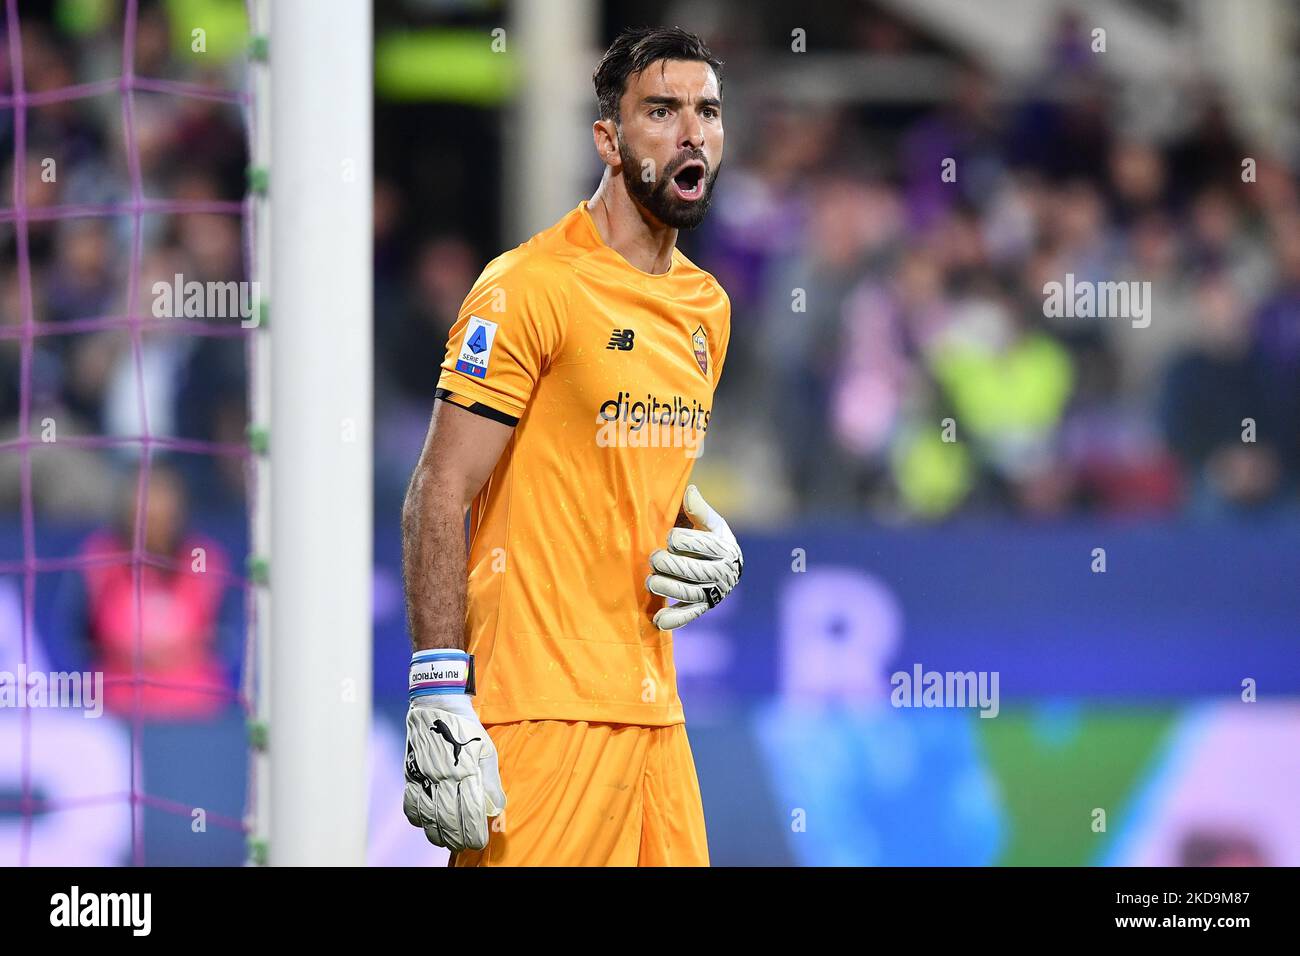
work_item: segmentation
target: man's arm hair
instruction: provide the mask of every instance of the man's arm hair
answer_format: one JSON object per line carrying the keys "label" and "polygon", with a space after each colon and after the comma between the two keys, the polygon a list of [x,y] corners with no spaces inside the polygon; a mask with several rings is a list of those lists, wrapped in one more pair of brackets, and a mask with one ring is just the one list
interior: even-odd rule
{"label": "man's arm hair", "polygon": [[465,648],[467,564],[464,521],[467,509],[492,472],[513,432],[512,426],[476,414],[448,401],[436,400],[426,440],[405,498],[402,515],[403,569],[409,629],[414,649]]}

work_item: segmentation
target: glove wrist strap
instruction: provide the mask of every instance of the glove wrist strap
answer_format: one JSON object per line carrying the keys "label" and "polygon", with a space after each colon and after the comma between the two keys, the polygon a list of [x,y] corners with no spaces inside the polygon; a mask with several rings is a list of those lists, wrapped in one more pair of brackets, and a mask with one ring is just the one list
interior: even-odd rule
{"label": "glove wrist strap", "polygon": [[429,649],[415,652],[412,656],[409,671],[409,700],[434,695],[460,694],[473,696],[475,692],[474,657],[465,651],[456,649]]}

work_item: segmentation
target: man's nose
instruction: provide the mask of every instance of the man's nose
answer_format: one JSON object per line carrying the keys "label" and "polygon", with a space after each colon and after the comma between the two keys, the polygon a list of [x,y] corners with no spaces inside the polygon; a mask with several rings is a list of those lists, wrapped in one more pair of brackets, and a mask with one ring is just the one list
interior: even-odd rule
{"label": "man's nose", "polygon": [[704,133],[703,124],[699,117],[692,112],[683,112],[684,117],[679,139],[679,148],[687,148],[698,150],[703,147]]}

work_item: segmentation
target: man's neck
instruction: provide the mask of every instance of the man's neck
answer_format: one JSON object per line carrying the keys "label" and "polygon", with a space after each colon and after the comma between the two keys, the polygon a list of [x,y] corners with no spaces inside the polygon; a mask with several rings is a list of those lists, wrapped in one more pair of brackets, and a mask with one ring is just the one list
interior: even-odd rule
{"label": "man's neck", "polygon": [[621,176],[615,176],[607,169],[601,182],[588,202],[588,210],[603,241],[636,268],[646,273],[663,274],[670,269],[678,231],[647,216],[627,192]]}

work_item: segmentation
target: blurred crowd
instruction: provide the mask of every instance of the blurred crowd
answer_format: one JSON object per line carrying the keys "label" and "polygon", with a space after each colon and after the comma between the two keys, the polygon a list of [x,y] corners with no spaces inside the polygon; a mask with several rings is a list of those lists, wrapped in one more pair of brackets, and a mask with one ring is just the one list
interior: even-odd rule
{"label": "blurred crowd", "polygon": [[[810,516],[867,514],[882,520],[933,520],[955,515],[1190,514],[1207,517],[1295,508],[1300,474],[1300,213],[1293,156],[1277,156],[1241,139],[1222,97],[1201,80],[1189,85],[1180,123],[1153,135],[1127,120],[1123,96],[1086,50],[1086,32],[1067,19],[1050,39],[1046,73],[1012,89],[959,60],[949,97],[924,109],[814,109],[794,103],[728,111],[729,149],[708,221],[681,241],[689,256],[720,279],[733,300],[733,335],[709,445],[697,468],[731,514],[751,523]],[[447,330],[486,256],[466,235],[422,235],[409,250],[398,241],[404,185],[380,179],[376,193],[380,441],[394,470],[378,476],[381,494],[399,495],[422,436]],[[1146,319],[1047,316],[1045,286],[1074,282],[1149,282]]]}
{"label": "blurred crowd", "polygon": [[[159,281],[172,285],[177,274],[198,282],[246,279],[241,215],[148,213],[141,218],[141,255],[132,263],[133,219],[129,213],[66,218],[49,212],[57,207],[127,203],[132,199],[130,161],[137,156],[143,195],[148,200],[241,200],[245,191],[246,149],[242,113],[237,106],[206,99],[144,92],[134,94],[129,143],[121,94],[115,90],[101,95],[39,103],[26,110],[26,148],[22,186],[26,203],[32,319],[37,325],[26,376],[30,434],[41,441],[31,454],[37,510],[54,517],[109,517],[114,513],[123,483],[133,484],[141,446],[127,441],[101,449],[58,447],[59,438],[96,435],[121,440],[145,435],[243,444],[247,421],[245,341],[238,335],[196,335],[155,319],[153,285]],[[31,96],[116,77],[121,73],[123,23],[113,15],[84,34],[25,13],[22,23],[23,86]],[[186,52],[161,8],[145,4],[135,37],[136,72],[139,76],[196,82],[224,90],[243,89],[243,64]],[[24,378],[20,336],[23,329],[22,270],[16,223],[3,222],[0,233],[0,440],[16,439]],[[243,505],[243,460],[236,456],[183,455],[172,462],[198,503],[217,509]],[[12,206],[15,146],[14,112],[0,110],[0,190],[5,208]],[[19,454],[0,454],[0,501],[8,512],[19,504]],[[138,287],[135,313],[149,322],[136,351],[125,318],[133,263]],[[0,87],[12,92],[8,38],[0,46]],[[225,334],[232,320],[209,319]]]}
{"label": "blurred crowd", "polygon": [[[872,511],[884,516],[938,517],[969,511],[1042,515],[1080,512],[1209,515],[1295,506],[1300,463],[1300,215],[1293,168],[1239,140],[1214,96],[1203,98],[1186,129],[1162,142],[1123,131],[1106,79],[1084,58],[1063,56],[1033,88],[1006,92],[973,68],[963,73],[950,101],[890,130],[837,113],[780,112],[764,120],[760,147],[729,169],[697,257],[721,279],[732,295],[734,327],[719,432],[741,427],[747,444],[764,443],[798,511]],[[1050,317],[1046,285],[1071,282],[1149,282],[1149,316]]]}
{"label": "blurred crowd", "polygon": [[[129,209],[106,215],[59,215],[58,208],[130,203],[133,163],[146,200],[242,200],[245,190],[247,160],[243,113],[237,105],[209,99],[143,91],[133,94],[129,121],[120,91],[60,99],[56,90],[120,77],[124,26],[119,8],[91,21],[59,21],[68,6],[43,10],[23,6],[21,54],[24,90],[39,99],[25,111],[26,150],[17,184],[26,203],[26,265],[20,250],[20,224],[0,222],[0,442],[16,441],[25,397],[38,558],[77,558],[76,570],[40,578],[57,589],[50,640],[72,640],[59,652],[105,673],[108,711],[192,719],[213,715],[231,703],[243,624],[241,592],[231,581],[227,552],[192,527],[193,513],[200,510],[239,527],[246,522],[244,454],[177,454],[157,447],[150,457],[145,514],[138,514],[142,436],[246,445],[247,342],[226,317],[187,315],[188,327],[171,328],[153,307],[155,282],[247,280],[242,215],[150,212],[141,218],[139,254],[132,256],[135,228]],[[227,91],[244,89],[245,71],[241,58],[196,53],[157,4],[144,3],[134,39],[135,71],[141,77],[192,82]],[[0,451],[0,510],[13,537],[3,542],[6,558],[21,554],[22,452],[12,447]],[[16,139],[14,111],[0,110],[0,205],[13,209]],[[42,531],[60,521],[85,529],[73,554],[56,554]],[[13,93],[9,39],[0,39],[0,90]],[[35,334],[23,361],[25,271]],[[132,278],[137,285],[134,315],[145,319],[137,340],[127,322]],[[138,579],[132,564],[137,553],[143,557]],[[221,335],[196,334],[206,323]]]}
{"label": "blurred crowd", "polygon": [[[892,109],[739,104],[726,118],[733,135],[709,220],[681,241],[688,254],[722,281],[733,301],[733,338],[702,475],[727,492],[731,513],[751,522],[830,514],[925,520],[970,513],[1209,515],[1295,506],[1300,467],[1300,215],[1293,156],[1277,156],[1242,140],[1222,97],[1206,85],[1189,90],[1182,126],[1153,137],[1124,124],[1121,97],[1075,30],[1047,40],[1052,52],[1046,74],[1014,88],[958,58],[949,96],[931,105]],[[151,328],[136,351],[121,327],[57,334],[60,324],[125,314],[132,231],[131,216],[40,219],[42,208],[130,199],[129,152],[120,95],[115,92],[29,109],[25,179],[34,317],[41,326],[28,371],[33,435],[48,418],[62,435],[132,436],[149,433],[233,444],[245,441],[247,372],[244,337]],[[434,211],[410,206],[429,184],[382,172],[376,183],[376,493],[381,513],[400,498],[423,436],[447,332],[467,290],[495,248],[439,225]],[[247,154],[239,108],[200,98],[138,92],[134,98],[134,137],[146,197],[236,200],[244,195]],[[146,215],[137,278],[144,310],[154,281],[247,279],[238,215]],[[37,508],[55,516],[110,518],[140,451],[129,445],[33,450]],[[31,93],[115,76],[120,68],[121,17],[76,31],[35,16],[23,22],[24,82]],[[242,88],[242,62],[193,54],[159,5],[143,4],[135,46],[137,74]],[[0,222],[0,432],[15,437],[20,398],[21,290],[16,228]],[[1047,317],[1044,284],[1076,280],[1150,282],[1150,325],[1117,318]],[[237,456],[177,455],[170,462],[197,508],[241,507],[245,464]],[[0,496],[7,510],[18,505],[18,455],[0,454]],[[13,111],[0,111],[0,169],[12,194]],[[9,85],[8,43],[0,45],[0,84]],[[381,134],[377,156],[399,150]],[[880,38],[864,30],[864,50]]]}

